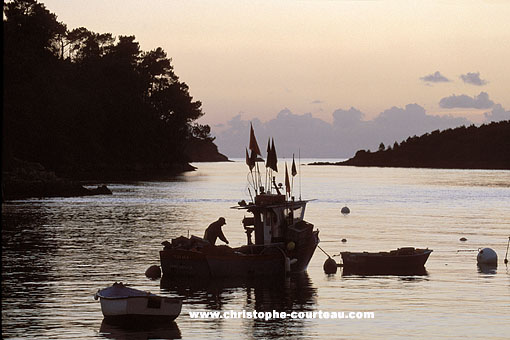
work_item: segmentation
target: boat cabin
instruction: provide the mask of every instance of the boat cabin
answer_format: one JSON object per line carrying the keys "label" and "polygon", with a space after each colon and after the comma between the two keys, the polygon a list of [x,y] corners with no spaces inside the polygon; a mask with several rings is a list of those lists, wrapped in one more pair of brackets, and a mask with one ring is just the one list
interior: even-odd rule
{"label": "boat cabin", "polygon": [[255,203],[244,206],[236,207],[240,209],[244,209],[253,214],[253,217],[245,217],[243,220],[243,225],[248,236],[248,245],[253,244],[250,233],[255,232],[255,245],[266,245],[276,243],[284,242],[289,229],[301,223],[304,219],[305,209],[307,201],[286,201],[285,195],[277,194],[265,194],[260,194],[255,197]]}

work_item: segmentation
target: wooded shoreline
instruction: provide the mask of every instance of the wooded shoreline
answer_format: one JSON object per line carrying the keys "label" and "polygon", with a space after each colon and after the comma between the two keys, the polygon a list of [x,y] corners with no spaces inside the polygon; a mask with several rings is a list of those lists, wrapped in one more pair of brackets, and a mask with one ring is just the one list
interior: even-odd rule
{"label": "wooded shoreline", "polygon": [[2,199],[14,197],[70,196],[95,194],[103,191],[86,189],[79,182],[83,180],[106,181],[166,179],[194,168],[188,163],[200,161],[228,161],[227,157],[219,153],[208,125],[199,124],[197,120],[204,115],[201,102],[193,98],[187,84],[174,72],[171,57],[160,47],[144,52],[134,36],[114,36],[110,33],[96,33],[84,27],[70,29],[41,3],[34,0],[13,0],[5,3],[3,8],[4,50],[3,66],[4,76],[2,143]]}
{"label": "wooded shoreline", "polygon": [[333,163],[329,162],[316,162],[309,165],[327,165],[350,166],[379,167],[426,168],[445,169],[479,169],[510,170],[510,121],[500,121],[478,127],[472,125],[468,127],[463,126],[458,128],[441,131],[437,130],[419,137],[415,136],[386,148],[382,143],[378,151],[360,150],[356,152],[355,156],[345,161]]}

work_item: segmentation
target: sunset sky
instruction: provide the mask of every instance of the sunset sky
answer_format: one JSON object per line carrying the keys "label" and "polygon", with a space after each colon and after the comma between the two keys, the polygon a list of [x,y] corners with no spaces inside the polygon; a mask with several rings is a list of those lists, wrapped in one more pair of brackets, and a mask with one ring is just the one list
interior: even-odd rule
{"label": "sunset sky", "polygon": [[394,106],[403,108],[408,104],[419,104],[430,115],[444,115],[463,116],[475,122],[483,121],[483,114],[497,104],[510,111],[510,0],[454,0],[432,1],[393,0],[367,1],[344,0],[286,1],[233,1],[155,0],[144,1],[124,0],[107,1],[99,0],[47,0],[41,2],[70,28],[83,26],[98,33],[110,32],[115,35],[134,35],[144,51],[161,46],[172,58],[176,74],[188,84],[195,99],[202,101],[205,115],[201,122],[213,125],[225,123],[238,114],[248,120],[255,118],[265,121],[272,119],[285,108],[298,115],[308,113],[327,122],[333,121],[332,113],[338,109],[348,110],[353,107],[364,113],[364,119],[369,120]]}

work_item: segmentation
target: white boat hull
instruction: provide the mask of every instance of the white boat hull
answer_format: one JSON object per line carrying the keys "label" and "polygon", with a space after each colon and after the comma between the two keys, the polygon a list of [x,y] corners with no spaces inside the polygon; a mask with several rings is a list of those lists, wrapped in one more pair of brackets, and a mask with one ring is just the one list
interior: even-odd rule
{"label": "white boat hull", "polygon": [[119,294],[115,295],[110,288],[100,291],[95,295],[100,299],[101,309],[105,318],[140,317],[140,318],[149,317],[164,318],[169,320],[173,320],[180,314],[182,306],[182,301],[178,299],[158,296],[147,292],[138,291],[131,288],[122,287],[120,287],[122,293],[128,292],[128,294]]}

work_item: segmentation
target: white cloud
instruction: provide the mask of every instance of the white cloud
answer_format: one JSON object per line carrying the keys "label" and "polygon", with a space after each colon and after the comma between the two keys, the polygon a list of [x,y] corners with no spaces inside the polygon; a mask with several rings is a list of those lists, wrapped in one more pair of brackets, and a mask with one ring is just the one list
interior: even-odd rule
{"label": "white cloud", "polygon": [[450,82],[450,80],[444,76],[438,71],[435,72],[435,73],[425,76],[421,77],[420,79],[426,82],[438,83],[441,82]]}
{"label": "white cloud", "polygon": [[333,125],[337,128],[342,129],[346,128],[350,128],[354,126],[358,126],[362,123],[364,116],[362,112],[358,110],[353,107],[352,106],[349,110],[345,110],[339,109],[333,112]]}
{"label": "white cloud", "polygon": [[[423,134],[438,129],[443,129],[472,124],[467,119],[448,116],[436,116],[428,115],[422,106],[415,104],[409,104],[403,108],[393,107],[380,113],[375,119],[367,121],[363,120],[364,113],[353,107],[347,110],[339,109],[333,112],[333,123],[331,124],[315,117],[310,113],[300,115],[292,113],[288,108],[279,112],[275,118],[266,122],[256,119],[252,121],[260,147],[264,150],[269,137],[274,137],[279,159],[285,157],[289,158],[300,149],[301,157],[332,158],[343,158],[352,157],[358,149],[376,150],[381,142],[392,145],[395,141],[399,142],[410,136]],[[225,129],[212,131],[217,137],[215,141],[221,152],[231,157],[244,157],[244,146],[248,145],[250,122],[237,115],[228,122]]]}
{"label": "white cloud", "polygon": [[440,107],[445,108],[463,108],[486,109],[491,108],[495,103],[491,100],[486,92],[480,92],[480,94],[472,97],[465,95],[454,95],[447,97],[442,98],[439,103]]}
{"label": "white cloud", "polygon": [[510,120],[510,110],[506,111],[500,104],[495,104],[492,110],[492,111],[484,113],[485,119],[489,122],[494,122],[506,120]]}
{"label": "white cloud", "polygon": [[479,72],[473,73],[469,72],[466,74],[464,74],[460,76],[464,83],[472,84],[473,85],[482,86],[487,84],[487,81],[480,78],[480,74]]}

